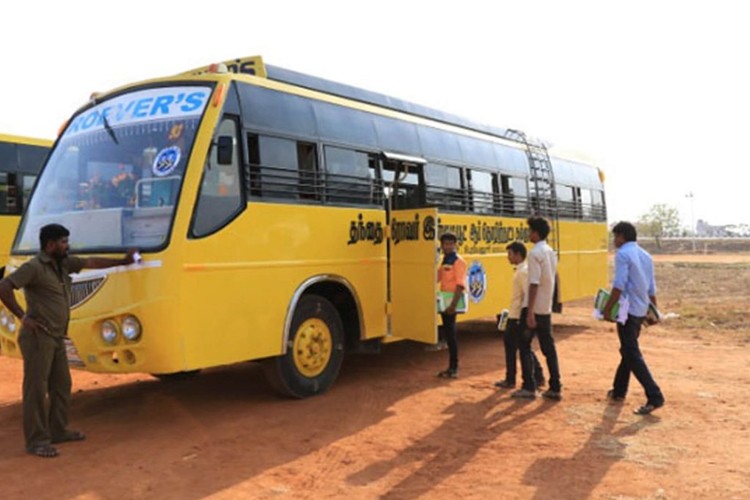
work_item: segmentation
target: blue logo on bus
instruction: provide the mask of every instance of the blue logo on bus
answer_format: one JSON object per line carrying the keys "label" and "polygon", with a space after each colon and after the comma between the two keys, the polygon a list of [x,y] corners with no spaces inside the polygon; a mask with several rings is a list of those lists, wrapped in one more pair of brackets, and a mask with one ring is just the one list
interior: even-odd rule
{"label": "blue logo on bus", "polygon": [[168,175],[174,171],[179,162],[181,154],[179,147],[175,146],[171,146],[160,151],[155,158],[152,168],[153,174],[158,177],[163,177]]}
{"label": "blue logo on bus", "polygon": [[468,273],[468,290],[470,299],[475,303],[479,303],[485,296],[487,285],[487,276],[486,271],[483,265],[480,261],[474,261],[469,268]]}

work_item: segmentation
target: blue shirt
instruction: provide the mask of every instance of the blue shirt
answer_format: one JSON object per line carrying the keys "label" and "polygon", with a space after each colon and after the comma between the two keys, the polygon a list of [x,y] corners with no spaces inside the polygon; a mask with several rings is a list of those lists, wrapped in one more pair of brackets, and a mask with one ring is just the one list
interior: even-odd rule
{"label": "blue shirt", "polygon": [[622,295],[629,300],[628,314],[639,317],[646,316],[651,296],[655,296],[656,292],[652,257],[635,242],[626,242],[617,251],[615,261],[615,275],[613,287],[622,291]]}

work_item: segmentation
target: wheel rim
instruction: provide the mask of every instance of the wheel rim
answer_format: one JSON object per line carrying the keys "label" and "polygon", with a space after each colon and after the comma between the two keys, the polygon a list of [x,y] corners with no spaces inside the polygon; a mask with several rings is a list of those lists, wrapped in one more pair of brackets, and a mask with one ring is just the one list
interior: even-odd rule
{"label": "wheel rim", "polygon": [[316,318],[311,318],[304,321],[297,330],[294,340],[293,352],[295,365],[298,371],[303,375],[307,377],[315,377],[321,374],[327,366],[331,357],[332,351],[332,336],[327,324],[323,320]]}

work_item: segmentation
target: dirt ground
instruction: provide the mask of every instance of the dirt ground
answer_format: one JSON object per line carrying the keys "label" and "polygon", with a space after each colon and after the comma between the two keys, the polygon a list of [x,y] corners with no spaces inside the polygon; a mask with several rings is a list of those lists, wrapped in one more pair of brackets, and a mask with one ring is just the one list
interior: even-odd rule
{"label": "dirt ground", "polygon": [[592,320],[588,301],[567,306],[564,314],[553,319],[561,366],[565,400],[520,402],[492,386],[504,373],[503,343],[490,321],[464,325],[460,333],[461,378],[449,382],[435,377],[435,372],[446,364],[447,352],[427,352],[422,346],[406,342],[388,345],[380,355],[360,355],[348,357],[335,387],[324,395],[301,401],[280,399],[267,386],[258,365],[249,364],[210,370],[190,381],[164,383],[145,375],[106,376],[75,372],[71,427],[87,432],[87,441],[60,445],[61,457],[49,461],[24,454],[21,426],[20,390],[22,370],[20,361],[0,357],[0,498],[110,499],[131,498],[185,499],[212,498],[450,498],[621,499],[750,498],[750,320],[745,316],[750,297],[750,261],[708,254],[705,258],[659,257],[657,266],[662,312],[672,313],[671,319],[642,333],[640,346],[668,401],[665,407],[644,418],[631,413],[645,399],[635,379],[626,403],[612,406],[604,398],[620,355],[614,326]]}

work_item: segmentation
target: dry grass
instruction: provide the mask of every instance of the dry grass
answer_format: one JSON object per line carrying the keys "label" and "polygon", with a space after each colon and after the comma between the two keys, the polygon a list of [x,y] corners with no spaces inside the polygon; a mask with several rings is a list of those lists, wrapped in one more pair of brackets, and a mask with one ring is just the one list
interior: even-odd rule
{"label": "dry grass", "polygon": [[750,319],[748,315],[748,305],[750,305],[750,263],[735,264],[700,262],[656,262],[655,266],[660,310],[664,313],[677,313],[679,317],[667,320],[669,330],[687,330],[700,336],[715,334],[728,335],[739,340],[750,342]]}

